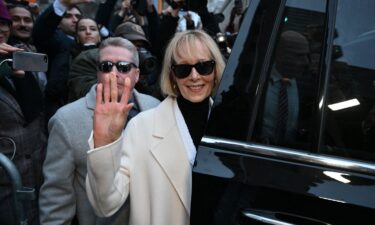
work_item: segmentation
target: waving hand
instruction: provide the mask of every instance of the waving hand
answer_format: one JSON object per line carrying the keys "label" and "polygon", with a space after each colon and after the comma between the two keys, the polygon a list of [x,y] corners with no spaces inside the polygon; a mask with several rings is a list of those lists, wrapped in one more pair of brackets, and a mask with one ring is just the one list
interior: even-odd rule
{"label": "waving hand", "polygon": [[105,74],[104,84],[98,84],[97,87],[96,102],[96,106],[94,112],[94,124],[93,128],[94,132],[94,146],[95,148],[106,145],[116,140],[120,137],[126,123],[128,114],[134,104],[128,103],[131,93],[132,89],[131,82],[129,78],[125,78],[125,83],[124,87],[123,92],[120,99],[118,94],[117,81],[116,75],[112,73],[109,74]]}

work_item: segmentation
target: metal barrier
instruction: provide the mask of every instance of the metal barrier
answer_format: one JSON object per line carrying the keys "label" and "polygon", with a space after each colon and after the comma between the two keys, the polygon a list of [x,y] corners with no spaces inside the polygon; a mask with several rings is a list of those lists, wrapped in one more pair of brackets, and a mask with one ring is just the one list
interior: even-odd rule
{"label": "metal barrier", "polygon": [[0,153],[0,167],[2,167],[10,179],[12,185],[13,205],[14,217],[16,224],[23,225],[27,225],[27,220],[22,203],[24,201],[34,200],[36,198],[35,194],[35,190],[32,188],[23,187],[21,178],[20,174],[18,170],[12,161],[4,155],[5,154]]}

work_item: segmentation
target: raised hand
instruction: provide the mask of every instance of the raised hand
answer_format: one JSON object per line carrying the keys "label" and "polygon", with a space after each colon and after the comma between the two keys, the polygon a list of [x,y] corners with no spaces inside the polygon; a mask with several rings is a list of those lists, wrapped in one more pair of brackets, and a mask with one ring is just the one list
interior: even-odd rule
{"label": "raised hand", "polygon": [[131,9],[131,7],[130,0],[123,0],[121,5],[121,9],[118,14],[119,16],[123,17],[129,13],[130,13]]}
{"label": "raised hand", "polygon": [[120,137],[126,123],[128,114],[134,104],[128,102],[130,98],[132,87],[130,78],[125,78],[125,83],[124,87],[123,92],[120,99],[119,98],[117,84],[117,76],[113,73],[105,74],[104,84],[99,83],[97,86],[96,101],[96,106],[94,112],[94,121],[93,130],[94,146],[95,148],[106,145],[115,141]]}
{"label": "raised hand", "polygon": [[[19,51],[23,51],[23,49],[15,47],[12,46],[5,43],[1,43],[0,46],[0,55],[10,55],[14,52]],[[20,70],[15,70],[11,71],[10,69],[9,73],[10,73],[14,76],[19,77],[23,77],[25,74],[25,72]],[[12,59],[7,59],[2,61],[1,61],[0,65],[1,67],[2,63],[6,63],[4,62]]]}

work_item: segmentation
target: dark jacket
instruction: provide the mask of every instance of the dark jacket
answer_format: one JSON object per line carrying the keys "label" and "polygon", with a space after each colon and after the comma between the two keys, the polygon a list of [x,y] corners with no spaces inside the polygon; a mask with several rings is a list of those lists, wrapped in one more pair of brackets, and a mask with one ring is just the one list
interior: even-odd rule
{"label": "dark jacket", "polygon": [[58,108],[65,104],[64,99],[66,95],[66,79],[69,69],[69,57],[68,53],[73,45],[74,44],[74,40],[58,28],[59,25],[63,17],[57,15],[54,11],[52,3],[37,19],[34,25],[32,36],[35,45],[38,51],[47,54],[49,59],[49,68],[47,74],[47,80],[48,80],[45,91],[46,117],[47,121],[56,112]]}
{"label": "dark jacket", "polygon": [[[42,94],[34,76],[28,73],[24,78],[14,79],[14,88],[4,77],[0,78],[0,152],[12,159],[21,176],[23,186],[33,188],[38,192],[42,182],[42,164],[45,156],[46,136],[43,114],[42,113]],[[2,225],[14,224],[12,215],[14,215],[12,198],[11,194],[12,190],[10,181],[4,170],[0,166],[0,220]],[[39,224],[38,212],[37,195],[34,201],[25,201],[23,205],[25,208],[26,216],[28,220],[28,224]]]}

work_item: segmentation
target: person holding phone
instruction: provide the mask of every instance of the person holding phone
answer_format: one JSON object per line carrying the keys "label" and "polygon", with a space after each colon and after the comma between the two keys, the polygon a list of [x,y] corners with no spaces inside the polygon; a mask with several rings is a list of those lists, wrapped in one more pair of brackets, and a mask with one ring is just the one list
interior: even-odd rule
{"label": "person holding phone", "polygon": [[[117,212],[125,201],[130,200],[130,217],[129,224],[180,225],[190,223],[190,207],[192,182],[191,171],[195,158],[196,150],[204,132],[212,102],[211,97],[214,93],[219,83],[224,66],[224,60],[214,40],[205,32],[197,30],[176,33],[166,49],[161,76],[161,90],[168,97],[155,108],[141,113],[128,122],[127,117],[132,108],[132,103],[128,103],[132,84],[131,78],[125,78],[125,87],[119,90],[116,84],[117,78],[114,74],[108,74],[104,83],[98,85],[97,90],[96,106],[94,116],[93,132],[89,140],[90,149],[87,153],[87,167],[86,190],[90,201],[97,215],[103,217],[110,216]],[[123,92],[122,96],[118,99],[118,92]],[[122,128],[127,122],[124,133]]]}
{"label": "person holding phone", "polygon": [[[38,193],[42,180],[42,163],[45,155],[46,137],[46,133],[44,123],[42,93],[34,76],[29,72],[20,71],[16,72],[12,70],[12,68],[5,60],[10,59],[12,54],[17,51],[21,51],[21,49],[2,43],[0,46],[0,69],[0,152],[13,161],[21,176],[23,186],[35,189],[35,193]],[[14,225],[16,220],[13,205],[12,184],[5,171],[0,168],[0,220],[2,225]],[[36,199],[28,202],[24,205],[28,224],[35,225],[39,224],[39,219],[37,199],[39,195],[36,195]],[[7,69],[3,70],[6,65]]]}

